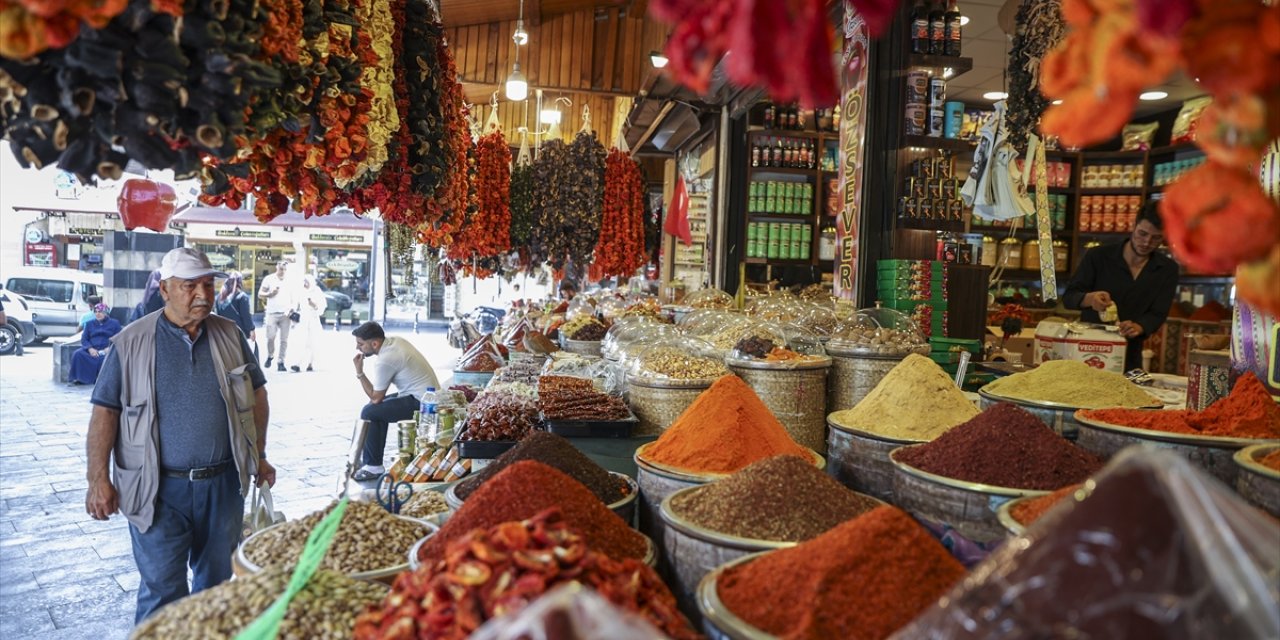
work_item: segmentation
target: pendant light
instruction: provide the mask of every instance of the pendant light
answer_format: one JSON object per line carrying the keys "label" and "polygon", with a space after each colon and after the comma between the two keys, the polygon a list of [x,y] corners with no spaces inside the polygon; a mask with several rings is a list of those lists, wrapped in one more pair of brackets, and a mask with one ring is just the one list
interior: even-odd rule
{"label": "pendant light", "polygon": [[523,26],[523,0],[521,0],[516,28],[512,36],[513,41],[516,45],[515,54],[512,71],[505,82],[505,94],[508,100],[515,101],[524,101],[528,95],[528,83],[526,78],[520,70],[519,57],[520,47],[528,42],[528,35]]}

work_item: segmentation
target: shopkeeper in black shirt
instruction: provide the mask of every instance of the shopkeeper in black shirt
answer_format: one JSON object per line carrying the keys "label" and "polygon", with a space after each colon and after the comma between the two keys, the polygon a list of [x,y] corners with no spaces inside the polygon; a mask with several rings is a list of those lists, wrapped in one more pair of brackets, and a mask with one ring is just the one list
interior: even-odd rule
{"label": "shopkeeper in black shirt", "polygon": [[1088,251],[1067,286],[1062,302],[1067,309],[1081,309],[1081,319],[1086,322],[1101,323],[1101,313],[1115,303],[1118,311],[1118,330],[1128,340],[1125,369],[1130,370],[1142,367],[1142,345],[1145,338],[1158,331],[1165,321],[1172,305],[1179,276],[1179,266],[1169,257],[1157,250],[1165,241],[1156,201],[1150,201],[1142,210],[1129,237],[1122,242],[1096,247]]}

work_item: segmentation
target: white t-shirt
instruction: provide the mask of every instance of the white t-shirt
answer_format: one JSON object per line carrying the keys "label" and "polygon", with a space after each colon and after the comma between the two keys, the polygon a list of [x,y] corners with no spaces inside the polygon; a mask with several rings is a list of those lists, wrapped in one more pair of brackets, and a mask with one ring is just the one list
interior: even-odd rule
{"label": "white t-shirt", "polygon": [[396,337],[387,337],[383,343],[374,361],[370,381],[375,391],[387,391],[393,382],[401,395],[410,394],[421,399],[428,387],[440,389],[436,374],[425,357],[409,341]]}
{"label": "white t-shirt", "polygon": [[[280,313],[289,313],[295,306],[290,284],[273,273],[264,277],[259,288],[259,296],[264,298],[266,302],[264,310],[265,314]],[[275,295],[267,299],[265,295],[276,289],[280,291]]]}

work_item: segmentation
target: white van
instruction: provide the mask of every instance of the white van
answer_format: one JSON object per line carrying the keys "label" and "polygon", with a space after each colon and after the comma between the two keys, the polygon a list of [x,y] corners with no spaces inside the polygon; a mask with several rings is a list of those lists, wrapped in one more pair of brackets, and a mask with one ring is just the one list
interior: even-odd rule
{"label": "white van", "polygon": [[19,339],[23,345],[30,344],[35,338],[36,332],[32,320],[32,314],[26,301],[21,295],[0,288],[0,300],[3,304],[7,322],[0,326],[0,355],[8,355],[17,351]]}
{"label": "white van", "polygon": [[90,296],[101,296],[103,292],[103,275],[63,268],[24,266],[6,270],[4,288],[24,297],[32,313],[32,320],[36,329],[36,341],[51,337],[71,336],[79,332],[79,320],[91,310],[89,300]]}

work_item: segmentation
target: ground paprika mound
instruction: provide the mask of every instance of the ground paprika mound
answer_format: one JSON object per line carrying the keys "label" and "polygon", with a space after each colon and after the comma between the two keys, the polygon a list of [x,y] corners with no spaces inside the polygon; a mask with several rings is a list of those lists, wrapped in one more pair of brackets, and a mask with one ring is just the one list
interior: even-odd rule
{"label": "ground paprika mound", "polygon": [[421,549],[419,559],[425,563],[440,559],[449,543],[475,529],[490,527],[502,522],[531,518],[548,508],[559,506],[568,525],[581,531],[591,548],[616,559],[645,557],[648,545],[643,536],[628,526],[626,522],[610,510],[585,486],[562,472],[540,462],[526,460],[514,463],[473,491],[463,505]]}
{"label": "ground paprika mound", "polygon": [[782,425],[755,393],[740,377],[728,375],[721,377],[697,398],[645,452],[644,460],[697,473],[727,474],[736,472],[754,462],[771,456],[789,454],[812,460],[811,452],[795,442]]}
{"label": "ground paprika mound", "polygon": [[1025,527],[1030,526],[1061,500],[1072,495],[1081,488],[1082,484],[1074,484],[1058,490],[1050,494],[1037,497],[1019,502],[1010,508],[1010,514],[1014,520]]}
{"label": "ground paprika mound", "polygon": [[1055,490],[1066,485],[1081,482],[1104,465],[1104,460],[1095,454],[1073,444],[1057,434],[1033,414],[1011,403],[998,403],[972,419],[953,428],[929,443],[899,450],[894,459],[924,471],[949,478],[999,487],[1034,490]]}
{"label": "ground paprika mound", "polygon": [[727,609],[752,626],[787,640],[880,640],[903,626],[950,589],[965,573],[964,567],[949,554],[943,546],[906,513],[894,507],[882,506],[792,548],[779,550],[725,571],[717,582],[717,593]]}
{"label": "ground paprika mound", "polygon": [[1202,411],[1183,410],[1151,411],[1112,409],[1083,411],[1081,415],[1086,418],[1120,426],[1182,434],[1219,437],[1270,439],[1280,438],[1280,407],[1254,373],[1248,372],[1239,378],[1229,395],[1216,401]]}
{"label": "ground paprika mound", "polygon": [[1260,464],[1273,470],[1280,471],[1280,450],[1277,450],[1264,457],[1258,461]]}

